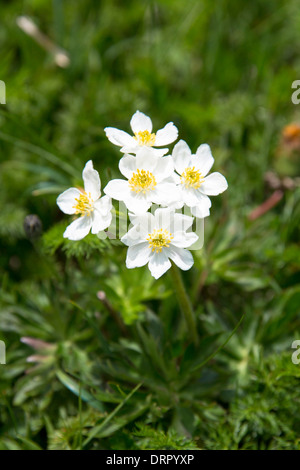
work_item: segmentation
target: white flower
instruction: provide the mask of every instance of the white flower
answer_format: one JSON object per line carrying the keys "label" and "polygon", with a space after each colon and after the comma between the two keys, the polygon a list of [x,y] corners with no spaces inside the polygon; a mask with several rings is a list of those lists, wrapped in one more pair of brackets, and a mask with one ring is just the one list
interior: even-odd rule
{"label": "white flower", "polygon": [[214,162],[209,145],[205,144],[200,145],[197,150],[194,156],[189,147],[185,141],[181,140],[174,146],[172,155],[174,162],[175,169],[179,174],[177,182],[181,192],[181,203],[175,207],[180,208],[185,204],[190,207],[193,215],[202,218],[208,216],[210,213],[211,202],[209,196],[217,195],[223,192],[227,189],[228,185],[224,176],[216,172],[207,176]]}
{"label": "white flower", "polygon": [[107,195],[117,200],[124,202],[128,209],[136,214],[146,212],[153,203],[160,204],[166,206],[178,200],[179,192],[175,183],[175,175],[172,156],[162,157],[155,157],[149,148],[141,148],[138,152],[136,157],[128,154],[121,158],[119,164],[119,168],[121,172],[127,179],[114,179],[108,183],[104,190]]}
{"label": "white flower", "polygon": [[111,199],[107,196],[100,198],[101,193],[100,189],[101,185],[99,174],[93,167],[92,161],[88,161],[85,166],[82,175],[84,183],[84,190],[80,190],[76,188],[70,188],[58,196],[57,203],[60,209],[67,214],[80,214],[80,217],[70,224],[65,231],[63,237],[72,240],[79,240],[85,237],[91,231],[95,235],[109,226],[112,219],[111,211],[112,207]]}
{"label": "white flower", "polygon": [[171,259],[180,269],[185,270],[190,269],[194,262],[192,254],[185,248],[189,247],[197,241],[198,237],[195,233],[186,231],[192,226],[193,218],[185,215],[179,214],[168,208],[156,209],[154,216],[149,212],[139,216],[131,216],[131,221],[133,226],[120,240],[129,247],[127,252],[126,265],[128,269],[144,266],[148,263],[148,266],[153,277],[157,279],[163,275],[171,266]]}
{"label": "white flower", "polygon": [[[136,154],[138,150],[141,146],[154,147],[159,147],[167,145],[175,141],[178,136],[178,131],[175,125],[171,122],[166,125],[163,129],[157,131],[157,133],[152,133],[152,123],[151,118],[139,111],[137,111],[132,117],[130,123],[134,136],[131,135],[121,130],[111,127],[104,128],[107,138],[114,144],[121,147],[121,152],[126,153],[131,153]],[[164,156],[168,151],[167,147],[162,149],[152,149],[154,154],[158,156]]]}

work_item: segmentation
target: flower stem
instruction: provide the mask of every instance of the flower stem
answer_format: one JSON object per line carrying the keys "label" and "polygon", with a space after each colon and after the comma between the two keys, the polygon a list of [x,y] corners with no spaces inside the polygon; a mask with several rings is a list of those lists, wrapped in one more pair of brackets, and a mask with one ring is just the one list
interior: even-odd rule
{"label": "flower stem", "polygon": [[174,286],[178,300],[182,311],[185,317],[186,323],[190,334],[196,347],[198,344],[198,337],[197,333],[195,316],[189,296],[187,294],[182,278],[180,271],[176,265],[172,263],[171,273],[173,280]]}

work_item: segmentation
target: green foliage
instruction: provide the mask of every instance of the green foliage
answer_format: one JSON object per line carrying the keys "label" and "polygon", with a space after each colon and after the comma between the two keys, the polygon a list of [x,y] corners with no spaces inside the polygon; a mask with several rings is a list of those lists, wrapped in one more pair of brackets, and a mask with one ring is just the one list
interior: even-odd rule
{"label": "green foliage", "polygon": [[[166,298],[170,295],[170,291],[166,291],[163,285],[157,283],[148,270],[144,269],[143,272],[136,270],[129,271],[124,268],[119,270],[116,274],[111,275],[109,279],[105,283],[106,291],[114,309],[120,312],[121,315],[125,324],[130,325],[134,323],[138,318],[143,320],[145,311],[145,302],[152,300],[157,300]],[[141,290],[141,283],[143,287]]]}
{"label": "green foliage", "polygon": [[63,233],[65,230],[68,223],[63,222],[56,225],[45,233],[43,240],[43,246],[45,254],[50,255],[54,255],[59,248],[64,252],[67,258],[76,257],[89,259],[92,255],[97,256],[106,249],[107,250],[110,244],[90,234],[82,240],[76,241],[76,242],[63,238]]}
{"label": "green foliage", "polygon": [[[299,237],[300,217],[299,148],[292,151],[281,137],[282,126],[299,121],[299,110],[291,101],[291,83],[299,77],[299,8],[297,0],[275,2],[258,0],[249,3],[202,0],[113,1],[79,0],[75,2],[41,0],[37,2],[2,2],[0,79],[6,81],[7,105],[0,108],[0,339],[7,344],[7,365],[0,365],[0,449],[299,449],[299,397],[300,366],[291,362],[292,341],[300,338],[300,258]],[[194,151],[202,142],[210,143],[215,159],[214,171],[221,171],[230,183],[227,193],[214,199],[210,217],[206,220],[204,249],[193,253],[196,265],[183,276],[197,316],[199,347],[195,348],[181,316],[169,274],[156,282],[145,267],[130,271],[125,268],[126,249],[119,241],[90,235],[77,243],[62,238],[70,219],[57,208],[56,196],[67,188],[81,184],[82,167],[90,158],[101,175],[102,189],[110,178],[120,176],[117,165],[121,154],[105,137],[104,128],[111,125],[129,131],[129,118],[138,109],[152,116],[155,130],[173,120]],[[17,27],[16,19],[20,14],[29,15],[52,40],[69,52],[70,66],[64,69],[56,66],[52,56]],[[272,169],[279,179],[289,176],[290,189],[284,189],[279,203],[256,219],[248,216],[274,193],[265,176]],[[37,214],[44,228],[40,239],[28,238],[23,226],[25,215]]]}
{"label": "green foliage", "polygon": [[137,444],[138,448],[142,450],[200,450],[193,441],[188,439],[185,437],[178,436],[174,430],[171,430],[166,433],[160,430],[154,429],[150,427],[143,424],[137,425],[138,430],[132,434],[138,438]]}

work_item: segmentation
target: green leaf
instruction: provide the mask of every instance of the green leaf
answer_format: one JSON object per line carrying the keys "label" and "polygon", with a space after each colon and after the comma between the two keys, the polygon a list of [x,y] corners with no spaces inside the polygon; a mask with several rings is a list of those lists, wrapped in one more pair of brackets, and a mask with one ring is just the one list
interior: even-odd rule
{"label": "green leaf", "polygon": [[101,402],[88,392],[86,390],[82,389],[81,385],[79,384],[73,379],[62,371],[58,371],[57,370],[56,375],[62,384],[66,387],[74,394],[78,397],[80,396],[83,401],[87,403],[94,408],[98,410],[103,412],[104,408]]}
{"label": "green leaf", "polygon": [[121,403],[117,406],[113,412],[108,415],[101,424],[93,428],[93,429],[89,434],[88,438],[83,442],[83,447],[87,447],[85,446],[93,439],[98,436],[105,427],[117,414],[136,392],[141,386],[142,384],[140,383],[131,391]]}
{"label": "green leaf", "polygon": [[242,322],[244,318],[244,315],[242,315],[242,316],[237,324],[233,330],[227,338],[214,352],[201,362],[192,368],[192,370],[193,372],[199,369],[204,367],[211,359],[216,356],[219,351],[223,349],[230,340],[237,330]]}

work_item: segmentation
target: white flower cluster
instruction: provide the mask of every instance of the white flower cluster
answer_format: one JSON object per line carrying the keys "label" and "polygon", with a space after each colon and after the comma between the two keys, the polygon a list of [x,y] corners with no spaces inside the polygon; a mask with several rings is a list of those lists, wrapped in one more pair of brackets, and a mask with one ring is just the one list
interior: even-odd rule
{"label": "white flower cluster", "polygon": [[[134,135],[109,127],[105,129],[106,135],[112,143],[121,147],[121,151],[125,154],[119,161],[119,169],[124,178],[111,180],[104,189],[105,196],[101,197],[101,184],[99,174],[93,167],[92,161],[87,162],[83,171],[84,189],[71,188],[62,193],[57,200],[58,207],[66,214],[76,214],[81,215],[67,227],[63,237],[73,240],[81,240],[91,231],[94,235],[110,226],[112,219],[112,199],[123,201],[128,209],[132,227],[120,240],[128,247],[126,265],[129,269],[139,267],[148,264],[151,274],[157,279],[171,267],[171,260],[182,270],[189,270],[193,264],[193,257],[187,249],[197,241],[198,236],[190,230],[193,223],[193,217],[204,218],[210,214],[211,201],[209,197],[222,193],[228,187],[226,179],[219,173],[208,174],[214,162],[210,148],[207,144],[201,144],[194,155],[185,141],[181,140],[174,146],[172,155],[165,156],[169,148],[159,148],[170,144],[178,138],[178,131],[173,123],[169,123],[162,129],[153,134],[151,118],[138,111],[132,117],[130,123]],[[189,207],[192,217],[176,212],[185,206]],[[162,206],[153,213],[148,212],[153,203]]]}

